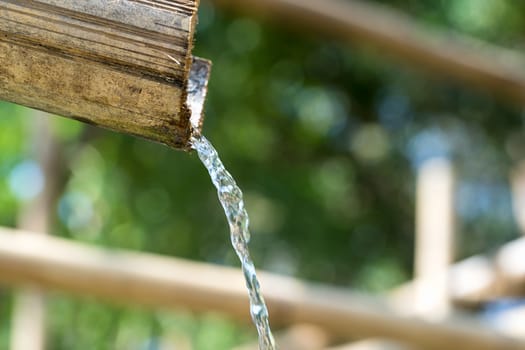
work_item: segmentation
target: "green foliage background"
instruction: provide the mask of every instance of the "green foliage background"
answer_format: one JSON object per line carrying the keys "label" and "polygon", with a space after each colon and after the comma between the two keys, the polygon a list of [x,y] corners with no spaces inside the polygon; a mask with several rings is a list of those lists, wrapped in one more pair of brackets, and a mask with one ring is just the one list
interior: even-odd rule
{"label": "green foliage background", "polygon": [[[203,0],[195,53],[214,62],[204,134],[213,142],[244,191],[252,223],[253,238],[251,248],[258,267],[284,274],[377,293],[411,278],[414,224],[414,173],[423,160],[433,156],[448,156],[458,167],[459,258],[489,250],[519,235],[512,215],[508,176],[511,166],[525,157],[525,111],[447,78],[429,75],[371,49],[358,49],[303,32],[223,12]],[[72,121],[53,119],[54,134],[61,141],[68,166],[68,180],[56,209],[55,235],[95,244],[150,252],[226,265],[239,266],[228,239],[227,225],[210,182],[195,154],[178,153],[158,144],[101,130],[90,142],[79,147],[79,138],[86,133],[87,127]],[[194,349],[229,349],[254,337],[255,331],[216,314],[195,315],[185,310],[149,310],[138,307],[126,307],[53,293],[49,294],[50,349],[159,349],[158,339],[168,339],[183,349],[191,343]],[[525,48],[525,3],[507,0],[390,1],[381,1],[402,10],[434,28],[451,28],[522,52]],[[13,189],[13,170],[28,160],[31,112],[21,107],[0,102],[0,225],[15,226],[18,209],[25,203]],[[3,288],[0,297],[0,349],[7,349],[13,289]]]}

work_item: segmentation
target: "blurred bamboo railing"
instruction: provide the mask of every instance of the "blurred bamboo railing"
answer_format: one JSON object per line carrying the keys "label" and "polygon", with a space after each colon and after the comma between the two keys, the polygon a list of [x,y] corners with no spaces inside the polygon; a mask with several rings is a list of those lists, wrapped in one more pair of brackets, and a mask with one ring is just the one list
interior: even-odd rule
{"label": "blurred bamboo railing", "polygon": [[515,166],[512,171],[510,177],[510,181],[512,185],[513,199],[513,205],[514,215],[516,219],[518,225],[522,234],[525,235],[525,158],[519,162]]}
{"label": "blurred bamboo railing", "polygon": [[[521,254],[525,253],[525,246],[520,240],[506,244],[491,262],[487,257],[474,257],[461,262],[451,268],[455,228],[454,201],[454,170],[451,162],[445,158],[432,158],[419,165],[417,180],[415,269],[415,281],[395,289],[390,294],[393,306],[403,314],[433,320],[443,319],[452,311],[451,296],[465,299],[461,304],[477,304],[482,296],[488,299],[520,292],[515,286],[521,286],[525,275],[524,264],[519,262]],[[503,333],[523,339],[523,325],[524,308],[515,308],[498,314],[497,328]],[[381,350],[386,349],[409,349],[404,345],[387,340],[375,339],[368,339],[363,341],[341,345],[331,349]],[[297,332],[293,327],[277,335],[292,342],[287,347],[300,349],[305,347],[300,343],[301,337],[292,337]],[[327,333],[320,328],[314,329],[302,329],[304,337],[316,333],[325,334],[324,341],[331,340]],[[325,347],[311,341],[312,350],[326,350],[328,343]],[[238,349],[255,350],[259,346],[254,342]],[[518,271],[516,279],[511,276],[516,275],[510,271]]]}
{"label": "blurred bamboo railing", "polygon": [[[110,299],[121,303],[130,302],[153,306],[190,308],[196,311],[218,311],[249,322],[248,302],[240,270],[138,253],[104,250],[47,236],[30,234],[3,228],[0,232],[0,282],[16,285],[34,283],[44,288]],[[271,311],[272,321],[275,326],[308,322],[318,326],[339,337],[384,337],[430,350],[459,348],[466,350],[525,350],[525,342],[503,336],[472,320],[452,320],[445,323],[429,323],[416,318],[406,317],[392,311],[377,298],[370,298],[325,286],[309,284],[293,279],[267,274],[261,274],[263,290]]]}
{"label": "blurred bamboo railing", "polygon": [[[477,255],[454,264],[448,272],[448,276],[450,283],[450,296],[457,305],[474,306],[491,300],[522,295],[525,291],[525,258],[525,237],[505,244],[492,256]],[[414,300],[414,294],[420,281],[415,280],[394,289],[389,295],[394,305],[407,305]],[[404,313],[411,314],[413,310],[404,309]]]}
{"label": "blurred bamboo railing", "polygon": [[385,339],[371,339],[369,340],[365,340],[343,345],[329,348],[323,350],[417,350],[411,347]]}
{"label": "blurred bamboo railing", "polygon": [[512,100],[525,106],[525,55],[471,38],[461,34],[443,30],[430,30],[403,13],[375,3],[355,0],[212,0],[219,6],[265,17],[296,26],[314,33],[332,37],[345,41],[379,48],[382,55],[397,57],[409,64],[425,68],[440,77],[445,76],[452,80],[460,80],[477,88],[481,88],[497,96]]}
{"label": "blurred bamboo railing", "polygon": [[[323,350],[330,345],[332,339],[326,331],[317,326],[306,324],[296,324],[283,331],[281,331],[275,334],[275,339],[280,349],[287,350]],[[233,350],[259,350],[259,345],[255,342],[243,345],[234,348]]]}

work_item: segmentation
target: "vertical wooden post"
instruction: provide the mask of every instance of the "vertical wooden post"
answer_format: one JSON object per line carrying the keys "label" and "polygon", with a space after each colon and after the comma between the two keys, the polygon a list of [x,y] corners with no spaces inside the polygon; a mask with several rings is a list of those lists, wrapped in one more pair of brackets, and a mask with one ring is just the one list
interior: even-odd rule
{"label": "vertical wooden post", "polygon": [[413,348],[403,344],[387,339],[368,339],[370,340],[365,340],[347,344],[330,348],[324,350],[414,350]]}
{"label": "vertical wooden post", "polygon": [[513,205],[514,213],[517,223],[523,235],[525,235],[525,160],[517,164],[517,165],[512,172],[511,176],[512,190]]}
{"label": "vertical wooden post", "polygon": [[[41,169],[44,179],[44,186],[41,193],[23,208],[19,216],[19,228],[33,232],[47,232],[50,228],[58,192],[58,182],[61,177],[56,174],[58,170],[59,148],[53,139],[47,115],[42,112],[34,111],[35,119],[29,131],[32,134],[30,138],[31,156],[34,157]],[[37,286],[27,286],[18,292],[15,298],[15,305],[13,311],[11,342],[11,350],[44,350],[46,343],[46,314],[45,295]]]}
{"label": "vertical wooden post", "polygon": [[11,341],[10,350],[44,350],[46,342],[45,297],[41,290],[35,287],[26,287],[18,292],[15,298],[12,322]]}
{"label": "vertical wooden post", "polygon": [[417,182],[416,211],[416,240],[415,263],[415,276],[418,281],[416,286],[415,305],[416,313],[422,316],[439,318],[445,316],[449,312],[450,306],[448,275],[448,270],[453,258],[454,234],[454,176],[451,163],[447,159],[437,158],[428,161],[422,165],[418,172]]}

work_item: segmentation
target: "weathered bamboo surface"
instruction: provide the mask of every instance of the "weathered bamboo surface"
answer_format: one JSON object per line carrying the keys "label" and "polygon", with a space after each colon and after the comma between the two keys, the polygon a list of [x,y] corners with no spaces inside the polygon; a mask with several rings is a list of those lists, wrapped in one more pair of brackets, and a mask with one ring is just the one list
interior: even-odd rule
{"label": "weathered bamboo surface", "polygon": [[9,101],[122,132],[136,135],[175,147],[186,148],[191,133],[190,112],[186,102],[188,81],[193,59],[191,55],[199,0],[122,0],[118,1],[104,0],[78,1],[74,0],[0,0],[0,98]]}
{"label": "weathered bamboo surface", "polygon": [[525,106],[525,56],[521,53],[479,41],[461,34],[443,30],[429,30],[412,18],[397,11],[371,1],[349,0],[213,0],[218,5],[259,15],[320,34],[362,45],[376,47],[382,55],[396,57],[408,64],[424,68],[438,76],[461,81],[505,99]]}
{"label": "weathered bamboo surface", "polygon": [[[111,299],[120,302],[140,303],[160,307],[182,307],[200,311],[220,311],[249,322],[249,307],[243,279],[240,270],[150,255],[119,251],[108,251],[43,235],[36,235],[0,228],[0,281],[12,284],[34,283],[46,288]],[[307,322],[320,327],[335,335],[348,339],[359,337],[381,337],[393,339],[425,349],[500,350],[525,350],[525,342],[503,336],[476,322],[467,320],[430,323],[393,312],[378,299],[361,296],[346,290],[341,290],[268,274],[261,274],[261,281],[274,326],[295,324]]]}

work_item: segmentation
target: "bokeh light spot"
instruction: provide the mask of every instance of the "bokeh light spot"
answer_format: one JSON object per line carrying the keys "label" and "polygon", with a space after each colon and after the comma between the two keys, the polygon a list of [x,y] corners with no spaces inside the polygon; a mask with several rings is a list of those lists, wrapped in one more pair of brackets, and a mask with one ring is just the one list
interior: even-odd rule
{"label": "bokeh light spot", "polygon": [[369,124],[361,127],[354,136],[351,141],[351,149],[362,161],[375,162],[380,161],[387,156],[390,148],[390,142],[387,134],[383,127],[377,124]]}
{"label": "bokeh light spot", "polygon": [[58,211],[60,220],[71,230],[81,229],[87,227],[90,223],[94,215],[93,201],[84,193],[76,192],[71,192],[62,197],[59,203]]}
{"label": "bokeh light spot", "polygon": [[15,197],[20,200],[30,200],[40,194],[43,189],[45,180],[44,175],[39,165],[33,161],[27,160],[15,166],[9,174],[8,183],[10,190]]}

